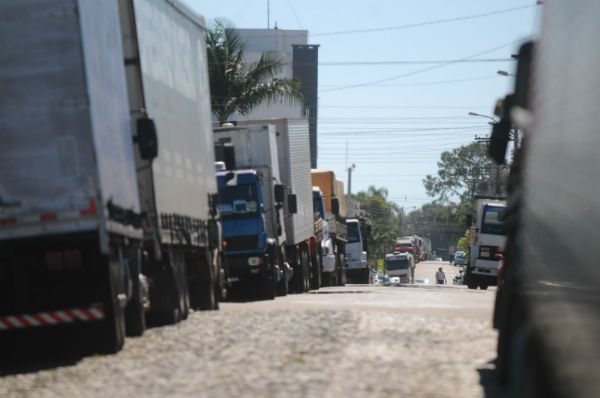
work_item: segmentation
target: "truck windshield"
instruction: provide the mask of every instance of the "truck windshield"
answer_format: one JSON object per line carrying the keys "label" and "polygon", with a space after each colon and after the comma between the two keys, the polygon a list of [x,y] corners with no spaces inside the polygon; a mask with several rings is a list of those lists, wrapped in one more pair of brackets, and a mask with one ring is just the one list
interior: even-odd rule
{"label": "truck windshield", "polygon": [[317,213],[317,218],[321,217],[319,218],[325,219],[325,214],[324,210],[323,199],[321,195],[317,192],[313,192],[313,205],[314,213]]}
{"label": "truck windshield", "polygon": [[359,228],[359,224],[355,222],[348,222],[350,223],[346,223],[347,227],[348,244],[349,243],[353,243],[360,242],[361,240]]}
{"label": "truck windshield", "polygon": [[385,269],[388,270],[392,270],[405,269],[409,267],[409,262],[408,258],[404,257],[403,258],[391,259],[386,259],[384,265]]}
{"label": "truck windshield", "polygon": [[227,186],[219,188],[219,210],[223,218],[236,218],[241,216],[245,217],[256,216],[258,213],[258,201],[256,185],[252,184],[241,184],[234,186]]}
{"label": "truck windshield", "polygon": [[481,228],[481,233],[486,234],[501,235],[505,235],[504,220],[505,211],[505,207],[491,206],[484,206],[484,213]]}

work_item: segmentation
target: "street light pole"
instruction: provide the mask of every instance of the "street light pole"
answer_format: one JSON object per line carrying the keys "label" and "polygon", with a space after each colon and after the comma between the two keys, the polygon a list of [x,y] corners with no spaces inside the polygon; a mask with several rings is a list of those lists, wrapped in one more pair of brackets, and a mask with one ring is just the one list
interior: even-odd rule
{"label": "street light pole", "polygon": [[352,172],[355,168],[356,167],[354,163],[347,169],[348,175],[348,191],[347,195],[350,196],[351,194],[351,184]]}

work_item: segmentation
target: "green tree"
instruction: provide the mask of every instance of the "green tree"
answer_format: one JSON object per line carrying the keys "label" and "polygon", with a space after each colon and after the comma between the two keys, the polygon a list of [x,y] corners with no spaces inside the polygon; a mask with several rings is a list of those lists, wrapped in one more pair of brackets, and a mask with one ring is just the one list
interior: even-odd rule
{"label": "green tree", "polygon": [[469,230],[466,230],[463,236],[458,240],[457,245],[457,250],[462,251],[466,253],[469,253]]}
{"label": "green tree", "polygon": [[450,151],[443,152],[438,163],[438,171],[437,176],[427,175],[423,181],[427,194],[435,199],[438,203],[448,203],[456,201],[461,202],[471,202],[481,183],[489,181],[489,177],[491,162],[487,155],[486,144],[479,142],[473,142],[473,143],[456,148]]}
{"label": "green tree", "polygon": [[269,51],[262,53],[258,62],[251,64],[245,61],[246,44],[232,24],[223,20],[215,20],[206,31],[207,51],[208,57],[212,112],[221,123],[226,122],[232,113],[248,114],[255,106],[265,101],[290,101],[297,100],[302,101],[303,97],[300,92],[300,82],[296,79],[279,79],[274,76],[285,66],[280,57]]}
{"label": "green tree", "polygon": [[359,201],[361,209],[365,210],[371,223],[371,234],[369,242],[369,257],[382,257],[385,252],[385,248],[394,244],[395,240],[399,233],[400,222],[402,211],[395,203],[387,200],[388,191],[385,187],[378,188],[374,186],[370,186],[367,191],[361,191],[353,196],[355,200]]}

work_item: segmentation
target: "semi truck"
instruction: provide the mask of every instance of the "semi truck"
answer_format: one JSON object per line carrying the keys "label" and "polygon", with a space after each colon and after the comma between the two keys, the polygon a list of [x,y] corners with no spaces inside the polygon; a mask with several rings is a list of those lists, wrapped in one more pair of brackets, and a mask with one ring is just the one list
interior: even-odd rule
{"label": "semi truck", "polygon": [[[279,271],[279,294],[285,294],[290,290],[297,293],[305,292],[316,286],[314,280],[318,277],[320,266],[320,254],[317,249],[314,227],[313,203],[310,170],[308,127],[306,119],[268,119],[262,120],[238,122],[236,127],[226,127],[215,129],[215,144],[232,144],[235,160],[235,168],[253,169],[260,173],[270,186],[262,186],[265,209],[281,208],[279,228],[274,229],[269,237],[276,241],[281,260],[276,266]],[[280,185],[283,192],[277,195],[280,201],[275,201],[275,188],[273,184]],[[240,232],[234,229],[226,231],[228,235],[238,236]],[[274,225],[272,221],[265,221]]]}
{"label": "semi truck", "polygon": [[317,192],[321,194],[324,207],[324,221],[327,225],[328,234],[321,241],[322,262],[321,277],[321,286],[329,286],[333,285],[344,286],[346,282],[346,272],[345,247],[348,241],[347,230],[345,222],[346,211],[343,184],[341,181],[336,179],[334,172],[330,170],[312,169],[311,173],[313,189],[318,188]]}
{"label": "semi truck", "polygon": [[[202,20],[174,1],[48,1],[41,4],[11,0],[1,2],[3,50],[0,54],[2,89],[0,93],[0,133],[4,147],[0,154],[0,334],[4,337],[63,330],[97,351],[116,352],[123,346],[126,334],[139,335],[145,331],[147,309],[160,321],[174,322],[184,317],[189,309],[189,291],[202,307],[216,307],[220,228],[213,199],[217,191],[212,162],[211,133]],[[187,282],[186,269],[194,268],[203,278]],[[189,44],[188,48],[174,46],[175,36]],[[186,76],[182,69],[195,70]]]}
{"label": "semi truck", "polygon": [[506,201],[493,198],[479,197],[476,202],[476,209],[477,213],[475,219],[473,231],[474,240],[470,246],[470,250],[469,263],[466,270],[464,283],[471,289],[479,288],[484,290],[497,283],[497,273],[499,262],[495,255],[503,252],[506,240],[506,235],[504,225],[504,217],[506,209]]}
{"label": "semi truck", "polygon": [[274,125],[257,125],[244,127],[223,127],[214,129],[214,136],[217,147],[229,147],[229,154],[217,152],[217,158],[224,161],[226,171],[222,171],[217,174],[219,191],[219,207],[223,220],[223,226],[229,270],[229,280],[257,297],[271,299],[275,297],[279,286],[280,294],[287,294],[287,285],[288,273],[284,271],[285,257],[280,254],[284,249],[285,235],[283,228],[283,200],[275,195],[283,195],[277,153],[275,130]]}
{"label": "semi truck", "polygon": [[600,51],[596,39],[600,33],[600,3],[589,0],[578,2],[576,8],[569,2],[544,2],[540,38],[534,42],[527,42],[519,49],[514,91],[504,99],[500,114],[503,118],[492,133],[490,151],[495,159],[504,160],[508,139],[517,129],[522,141],[512,163],[507,188],[509,194],[506,215],[507,240],[502,275],[503,282],[497,293],[494,321],[498,334],[497,374],[500,381],[513,396],[532,397],[600,397],[600,311],[600,276],[597,257],[593,249],[599,242],[600,148],[598,114],[598,103],[600,99],[600,78],[597,72],[600,61]]}

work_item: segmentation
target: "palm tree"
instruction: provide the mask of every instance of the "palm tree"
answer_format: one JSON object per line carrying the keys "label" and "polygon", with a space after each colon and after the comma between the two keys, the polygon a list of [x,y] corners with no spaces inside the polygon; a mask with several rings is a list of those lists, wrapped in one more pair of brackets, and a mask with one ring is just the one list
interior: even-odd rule
{"label": "palm tree", "polygon": [[224,20],[215,20],[207,30],[206,34],[212,109],[213,113],[221,123],[227,121],[230,115],[234,113],[247,114],[257,105],[265,101],[297,100],[302,101],[303,97],[299,91],[300,83],[297,79],[278,79],[274,77],[284,65],[281,59],[271,52],[267,51],[262,53],[259,61],[254,64],[248,64],[244,59],[246,44],[232,25]]}

